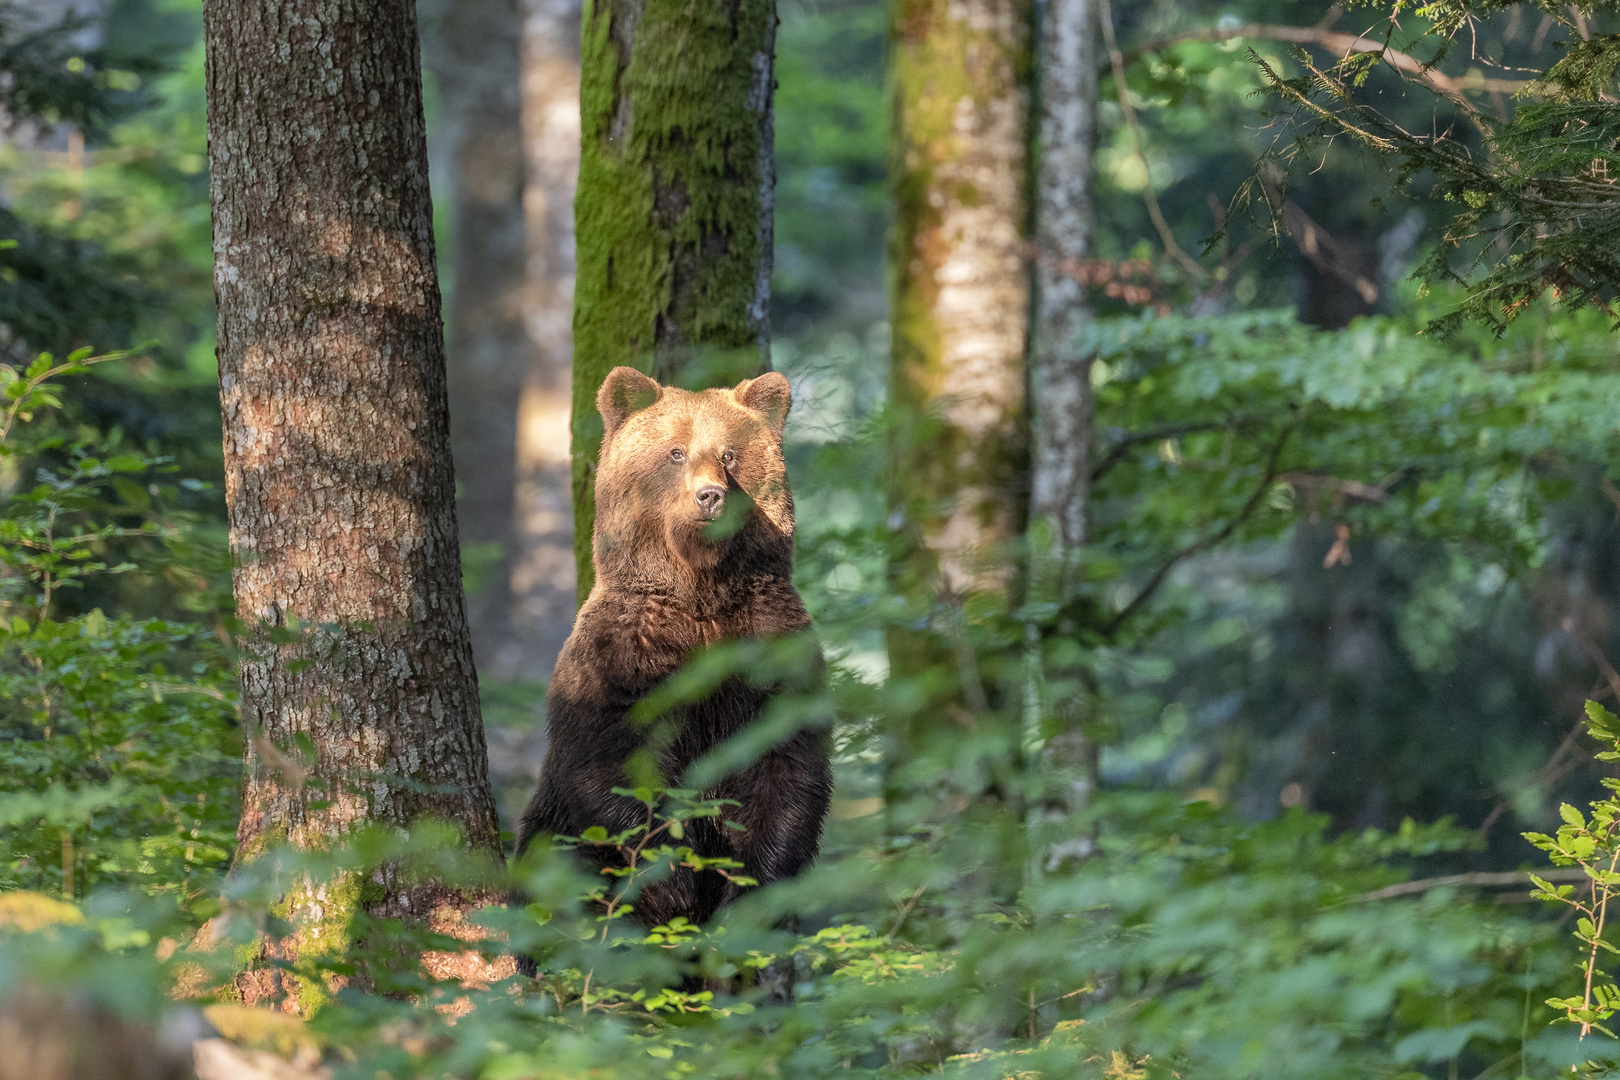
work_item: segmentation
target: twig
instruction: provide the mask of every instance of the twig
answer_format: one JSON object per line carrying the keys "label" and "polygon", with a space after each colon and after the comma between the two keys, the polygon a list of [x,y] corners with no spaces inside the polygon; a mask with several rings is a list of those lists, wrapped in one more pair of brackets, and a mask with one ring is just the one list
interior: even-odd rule
{"label": "twig", "polygon": [[1140,131],[1125,75],[1126,65],[1116,41],[1109,0],[1099,0],[1099,12],[1119,102],[1131,136],[1134,152],[1144,170],[1143,197],[1149,216],[1164,245],[1166,253],[1197,279],[1208,277],[1208,271],[1179,246],[1160,208],[1153,190],[1151,169],[1144,151]]}
{"label": "twig", "polygon": [[[1453,886],[1500,887],[1529,883],[1533,872],[1515,871],[1511,872],[1477,872],[1442,876],[1399,883],[1355,897],[1358,902],[1371,902],[1422,893],[1437,888]],[[1550,882],[1573,882],[1586,880],[1586,871],[1576,868],[1547,870],[1534,875]]]}
{"label": "twig", "polygon": [[1125,459],[1132,446],[1205,431],[1238,428],[1267,418],[1262,414],[1250,414],[1218,420],[1193,422],[1118,434],[1108,454],[1092,471],[1091,480],[1095,482]]}
{"label": "twig", "polygon": [[1186,558],[1209,546],[1226,539],[1253,514],[1276,478],[1277,464],[1295,425],[1290,423],[1273,447],[1259,485],[1240,511],[1218,531],[1194,541],[1175,553],[1149,580],[1127,606],[1118,613],[1103,630],[1104,637],[1112,638],[1121,626],[1164,582],[1173,568]]}
{"label": "twig", "polygon": [[[1557,781],[1581,763],[1579,756],[1565,763],[1564,757],[1577,748],[1579,736],[1586,726],[1586,719],[1583,713],[1545,764],[1530,777],[1526,787],[1549,785]],[[1512,805],[1512,799],[1505,799],[1498,802],[1479,826],[1479,833],[1482,838],[1488,835],[1490,829],[1504,812]],[[1587,696],[1595,697],[1595,693]]]}
{"label": "twig", "polygon": [[1371,485],[1357,481],[1305,473],[1283,473],[1276,478],[1297,487],[1327,489],[1339,496],[1347,497],[1382,505],[1388,499],[1387,480],[1377,485]]}
{"label": "twig", "polygon": [[3,423],[0,423],[0,444],[4,443],[15,420],[24,407],[29,395],[53,377],[94,365],[131,356],[129,352],[116,352],[75,360],[70,360],[52,367],[44,372],[25,381],[22,391],[17,393],[14,400],[5,411]]}
{"label": "twig", "polygon": [[[1611,894],[1608,880],[1604,880],[1593,929],[1589,954],[1586,964],[1583,1004],[1583,1009],[1592,1010],[1592,985],[1597,967],[1596,960],[1605,926],[1608,900]],[[1612,878],[1620,861],[1620,849],[1610,856],[1608,875]],[[1588,1022],[1582,1022],[1582,1038],[1590,1033],[1592,1025]],[[1589,873],[1583,864],[1582,871],[1593,878],[1594,883],[1599,883],[1597,877]]]}
{"label": "twig", "polygon": [[1273,210],[1274,221],[1278,216],[1299,250],[1318,271],[1333,277],[1352,288],[1368,306],[1375,304],[1379,294],[1378,286],[1358,270],[1352,251],[1319,225],[1297,204],[1283,196],[1281,189],[1283,178],[1282,170],[1273,163],[1267,162],[1260,168],[1259,179],[1269,207]]}
{"label": "twig", "polygon": [[1239,38],[1280,41],[1303,45],[1313,45],[1344,58],[1354,53],[1378,52],[1383,61],[1402,73],[1421,78],[1447,97],[1473,108],[1460,97],[1465,90],[1513,94],[1530,85],[1529,81],[1496,79],[1477,75],[1453,77],[1437,71],[1417,58],[1362,35],[1330,30],[1323,27],[1300,27],[1264,24],[1247,24],[1233,29],[1200,28],[1149,41],[1122,56],[1126,67],[1149,54],[1158,52],[1184,41],[1206,41],[1223,42]]}
{"label": "twig", "polygon": [[926,890],[926,885],[919,886],[916,890],[901,906],[894,925],[884,939],[885,943],[891,942],[899,931],[920,898]]}
{"label": "twig", "polygon": [[1578,633],[1573,617],[1565,616],[1560,627],[1582,648],[1598,667],[1612,692],[1620,699],[1620,675],[1611,664],[1601,649],[1584,635]]}

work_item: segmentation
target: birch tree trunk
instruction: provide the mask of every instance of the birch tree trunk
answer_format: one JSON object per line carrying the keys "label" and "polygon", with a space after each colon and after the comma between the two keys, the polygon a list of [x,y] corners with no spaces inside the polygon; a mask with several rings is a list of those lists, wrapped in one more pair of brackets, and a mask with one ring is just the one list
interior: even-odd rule
{"label": "birch tree trunk", "polygon": [[1031,382],[1034,389],[1035,450],[1032,471],[1031,520],[1050,531],[1047,550],[1031,554],[1044,557],[1056,579],[1043,583],[1065,597],[1078,583],[1078,551],[1086,541],[1092,418],[1091,357],[1078,349],[1078,339],[1092,317],[1079,271],[1090,254],[1092,227],[1092,164],[1097,102],[1096,0],[1045,0],[1041,5],[1041,45],[1039,61],[1040,131],[1034,262],[1035,295]]}
{"label": "birch tree trunk", "polygon": [[[1090,354],[1080,349],[1078,339],[1091,318],[1086,292],[1078,271],[1090,252],[1093,227],[1092,183],[1097,101],[1097,0],[1045,0],[1041,5],[1039,73],[1040,135],[1036,214],[1034,336],[1031,352],[1035,442],[1032,472],[1029,593],[1032,598],[1064,603],[1074,598],[1083,580],[1082,547],[1086,541],[1093,420]],[[1047,670],[1048,685],[1062,688],[1046,706],[1059,724],[1046,749],[1064,781],[1046,800],[1051,811],[1061,815],[1082,809],[1097,786],[1097,746],[1083,732],[1090,692],[1084,671]],[[1053,846],[1045,855],[1050,862],[1090,853],[1091,837],[1081,835]],[[1079,627],[1059,623],[1055,631],[1072,635]]]}
{"label": "birch tree trunk", "polygon": [[523,660],[513,671],[524,677],[547,677],[574,621],[577,577],[574,558],[570,439],[572,344],[571,316],[574,290],[574,198],[580,158],[580,0],[525,0],[522,40],[522,141],[526,163],[524,207],[528,259],[523,309],[533,352],[518,404],[516,517],[510,581],[513,641]]}
{"label": "birch tree trunk", "polygon": [[581,101],[582,145],[576,206],[577,248],[572,422],[574,537],[580,596],[587,595],[593,582],[591,548],[594,472],[602,434],[594,398],[609,369],[620,364],[636,367],[665,383],[694,387],[726,384],[757,374],[768,366],[770,281],[772,260],[774,43],[777,19],[774,0],[690,4],[687,0],[594,0],[583,25]]}
{"label": "birch tree trunk", "polygon": [[[415,12],[410,0],[208,0],[205,9],[208,115],[226,489],[238,614],[252,626],[241,673],[242,709],[248,740],[239,858],[250,858],[275,841],[318,847],[363,821],[403,825],[428,814],[458,823],[474,848],[500,853],[461,585],[446,399],[445,364],[427,175]],[[360,902],[356,884],[345,896],[290,897],[290,914],[335,920]],[[366,901],[373,910],[420,913],[427,899],[379,880]]]}
{"label": "birch tree trunk", "polygon": [[1030,6],[1024,0],[895,0],[892,29],[893,115],[890,173],[894,192],[892,398],[900,425],[893,455],[895,505],[910,536],[911,552],[900,571],[906,591],[961,593],[1007,587],[1003,547],[1021,531],[1028,494],[1028,442],[1025,358],[1030,290],[1025,248],[1027,217],[1026,184]]}
{"label": "birch tree trunk", "polygon": [[475,660],[483,673],[511,679],[522,666],[523,655],[513,636],[512,557],[516,546],[515,499],[519,404],[535,354],[525,323],[524,169],[519,87],[521,18],[517,0],[432,0],[421,5],[425,59],[438,84],[441,106],[434,139],[434,165],[448,181],[451,194],[451,276],[447,359],[452,451],[460,464],[457,512],[461,538],[471,562],[467,604]]}

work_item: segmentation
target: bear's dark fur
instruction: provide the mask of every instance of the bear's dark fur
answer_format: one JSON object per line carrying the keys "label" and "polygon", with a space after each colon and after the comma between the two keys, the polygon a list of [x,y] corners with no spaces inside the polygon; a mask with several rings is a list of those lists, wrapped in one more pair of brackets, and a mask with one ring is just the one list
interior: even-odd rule
{"label": "bear's dark fur", "polygon": [[[794,517],[780,440],[792,398],[786,378],[773,372],[730,388],[693,392],[660,385],[631,368],[612,370],[596,398],[606,430],[595,485],[597,516],[592,540],[597,578],[562,651],[547,696],[549,745],[537,790],[520,821],[519,853],[539,834],[577,835],[597,824],[614,834],[645,820],[643,806],[610,790],[631,786],[625,768],[647,734],[627,719],[632,707],[701,648],[728,639],[790,635],[807,629],[810,619],[792,583]],[[701,855],[735,857],[761,885],[790,877],[815,858],[832,789],[825,734],[801,730],[703,795],[737,800],[725,815],[746,827],[739,833],[711,819],[695,820],[682,841]],[[662,756],[659,769],[668,784],[677,785],[690,763],[758,718],[772,692],[733,678],[707,699],[679,710],[677,731]],[[681,870],[643,891],[634,901],[635,916],[651,927],[682,916],[703,923],[739,891],[716,873]],[[704,530],[726,512],[747,514],[731,536],[711,540]],[[612,850],[586,846],[580,854],[609,865]]]}

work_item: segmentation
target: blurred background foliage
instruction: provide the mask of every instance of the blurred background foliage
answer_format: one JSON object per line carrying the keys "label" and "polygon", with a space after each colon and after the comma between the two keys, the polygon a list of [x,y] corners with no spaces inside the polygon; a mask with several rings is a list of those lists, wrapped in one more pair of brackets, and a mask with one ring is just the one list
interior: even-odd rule
{"label": "blurred background foliage", "polygon": [[[21,398],[3,446],[4,625],[0,625],[0,992],[72,991],[95,1023],[154,1024],[185,1011],[153,987],[208,985],[222,961],[196,928],[230,936],[274,927],[279,882],[407,865],[440,879],[524,892],[531,903],[485,917],[540,962],[541,980],[516,992],[433,980],[397,958],[468,943],[382,922],[351,928],[359,945],[297,972],[334,990],[339,1004],[288,1030],[345,1075],[524,1077],[893,1074],[1168,1076],[1550,1076],[1611,1052],[1550,1021],[1544,999],[1571,986],[1574,943],[1527,895],[1473,875],[1542,865],[1521,833],[1556,829],[1560,802],[1588,803],[1610,774],[1581,728],[1585,700],[1613,696],[1620,511],[1613,418],[1620,413],[1620,341],[1604,314],[1537,302],[1501,336],[1464,327],[1445,341],[1418,333],[1458,298],[1409,280],[1447,216],[1419,178],[1397,197],[1387,169],[1340,140],[1285,178],[1262,165],[1278,129],[1249,49],[1284,75],[1301,70],[1290,45],[1239,27],[1326,27],[1335,7],[1282,0],[1151,0],[1114,11],[1143,152],[1104,79],[1097,165],[1097,257],[1113,269],[1096,290],[1097,471],[1086,611],[982,611],[963,623],[957,669],[890,678],[884,627],[916,613],[888,590],[886,447],[887,8],[877,0],[781,0],[773,359],[797,388],[787,447],[800,516],[799,580],[833,670],[824,696],[780,701],[770,724],[834,714],[839,790],[821,864],[805,878],[748,899],[718,927],[653,935],[598,921],[570,864],[544,851],[499,880],[446,854],[442,838],[362,836],[342,852],[261,860],[227,880],[239,783],[213,347],[200,7],[194,0],[115,0],[79,22],[17,4],[0,8],[0,62],[10,134],[0,145],[1,346],[20,386],[38,353],[136,351],[53,379],[54,399]],[[530,791],[542,718],[534,685],[488,683],[485,711],[507,825]],[[1076,764],[1051,758],[1049,702],[1076,693],[1089,699],[1103,791],[1078,812],[1046,812]],[[1478,23],[1481,52],[1544,68],[1557,42],[1538,8],[1517,4]],[[1409,127],[1445,125],[1447,105],[1375,69],[1366,92]],[[933,715],[935,736],[905,763],[885,753],[893,717]],[[1149,188],[1197,272],[1168,258],[1142,197]],[[986,693],[967,720],[940,706],[969,668]],[[70,587],[45,590],[46,562],[72,549]],[[795,987],[791,1005],[766,992],[764,957]],[[759,657],[717,656],[704,679],[737,674]],[[246,1045],[251,1037],[215,1004],[207,1022]],[[1291,237],[1277,234],[1263,198],[1285,205]],[[1389,892],[1410,877],[1451,883]]]}

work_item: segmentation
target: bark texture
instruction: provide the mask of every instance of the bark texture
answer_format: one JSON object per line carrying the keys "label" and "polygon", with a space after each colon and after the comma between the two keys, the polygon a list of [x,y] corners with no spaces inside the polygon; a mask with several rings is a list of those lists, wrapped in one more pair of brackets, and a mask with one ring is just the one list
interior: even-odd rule
{"label": "bark texture", "polygon": [[1090,253],[1092,228],[1092,165],[1097,103],[1096,0],[1044,0],[1041,9],[1039,73],[1040,132],[1036,206],[1034,278],[1035,294],[1031,373],[1034,402],[1035,450],[1032,465],[1031,520],[1050,535],[1046,551],[1033,551],[1032,586],[1064,597],[1078,585],[1078,553],[1086,538],[1092,429],[1091,356],[1080,349],[1078,339],[1092,317],[1079,270]]}
{"label": "bark texture", "polygon": [[[1092,317],[1079,269],[1090,254],[1094,217],[1092,201],[1098,77],[1098,0],[1043,0],[1041,11],[1038,83],[1040,133],[1036,201],[1033,326],[1031,358],[1035,444],[1032,466],[1029,597],[1061,603],[1074,599],[1083,581],[1082,549],[1087,537],[1093,421],[1090,353],[1082,350],[1078,340]],[[1045,672],[1060,685],[1079,687],[1043,704],[1059,723],[1043,750],[1060,781],[1043,798],[1045,814],[1061,817],[1082,810],[1097,787],[1098,749],[1083,729],[1089,713],[1089,672],[1059,667]],[[1083,833],[1050,846],[1042,857],[1049,866],[1091,854],[1094,837]],[[1056,631],[1069,634],[1075,627],[1058,624]]]}
{"label": "bark texture", "polygon": [[1025,253],[1027,214],[1026,180],[1030,8],[1023,0],[895,0],[891,58],[894,87],[891,176],[894,187],[892,396],[899,422],[894,455],[896,507],[912,535],[912,555],[902,571],[909,589],[957,592],[1004,587],[1000,547],[1020,532],[1029,489],[1025,357],[1030,284]]}
{"label": "bark texture", "polygon": [[[409,0],[207,0],[205,22],[216,294],[227,499],[238,611],[254,628],[242,670],[242,711],[249,734],[240,857],[248,858],[274,839],[315,847],[363,820],[402,825],[428,813],[459,823],[473,846],[500,853],[460,578],[440,311],[427,174],[415,12]],[[382,884],[381,906],[408,904]]]}
{"label": "bark texture", "polygon": [[452,212],[447,361],[452,447],[459,468],[457,510],[461,539],[469,558],[468,614],[475,658],[481,672],[510,679],[522,668],[523,655],[513,636],[513,593],[509,586],[516,547],[516,457],[520,401],[535,353],[525,322],[524,169],[519,87],[521,18],[517,0],[430,0],[421,4],[425,64],[436,78],[441,106],[433,146],[435,174],[448,180]]}
{"label": "bark texture", "polygon": [[685,0],[596,0],[583,18],[581,104],[582,143],[576,209],[578,278],[575,301],[572,433],[575,546],[580,596],[590,593],[594,476],[603,432],[594,397],[611,367],[630,365],[664,383],[690,388],[729,385],[768,367],[770,278],[772,253],[774,45],[777,19],[774,0],[747,0],[693,5]]}
{"label": "bark texture", "polygon": [[522,140],[526,164],[524,199],[527,244],[524,313],[533,353],[518,403],[516,515],[511,561],[512,643],[522,660],[511,671],[523,677],[548,677],[572,627],[576,598],[570,444],[572,341],[571,317],[575,275],[574,198],[580,158],[580,0],[525,0],[522,39]]}

